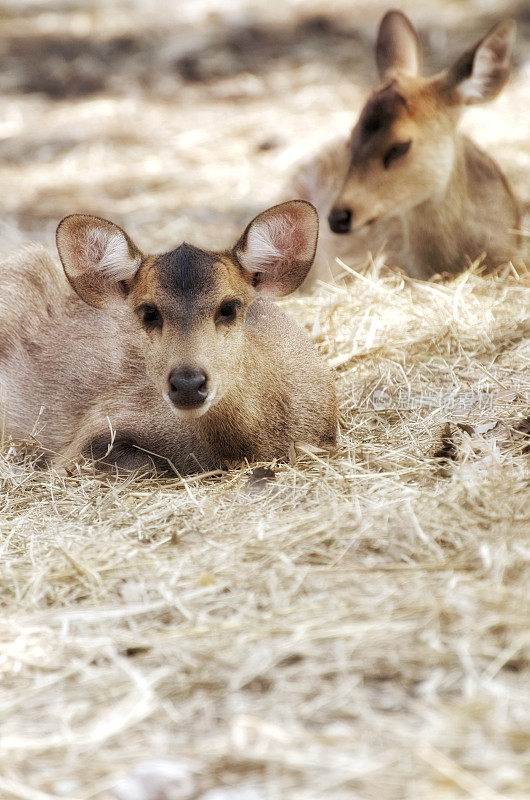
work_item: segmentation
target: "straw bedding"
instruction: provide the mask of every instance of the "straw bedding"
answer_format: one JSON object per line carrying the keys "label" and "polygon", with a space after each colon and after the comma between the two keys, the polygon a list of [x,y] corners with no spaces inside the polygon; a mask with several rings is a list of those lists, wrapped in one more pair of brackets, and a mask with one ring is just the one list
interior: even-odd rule
{"label": "straw bedding", "polygon": [[[68,476],[34,468],[31,443],[4,442],[0,450],[0,797],[6,800],[125,800],[347,800],[524,799],[530,795],[529,633],[530,427],[530,285],[509,275],[484,279],[471,270],[450,284],[417,282],[400,276],[377,259],[362,274],[347,264],[348,282],[283,301],[337,372],[342,442],[334,454],[300,449],[260,481],[249,464],[226,473],[171,480],[100,478],[87,463]],[[62,212],[85,210],[109,216],[125,226],[146,250],[167,247],[183,239],[219,247],[229,242],[253,213],[273,201],[299,131],[303,150],[352,117],[348,106],[363,86],[335,87],[330,79],[343,64],[307,67],[295,51],[263,76],[245,72],[195,82],[166,73],[169,98],[108,85],[67,99],[4,86],[0,178],[4,248],[34,236],[47,240]],[[501,160],[525,199],[528,123],[514,112],[529,92],[522,71],[496,107],[467,123]],[[81,11],[57,4],[40,25],[82,25]],[[126,28],[130,7],[142,15],[145,5],[128,3],[121,17],[94,5],[106,25]],[[26,18],[15,10],[5,24],[25,29]],[[517,119],[509,130],[498,122],[499,108]],[[368,5],[367,20],[376,22],[381,5]],[[162,7],[152,3],[152,17],[163,27]],[[184,2],[183,21],[198,12]],[[370,57],[361,27],[360,54]],[[99,62],[83,61],[92,78]],[[440,20],[457,26],[450,9]]]}

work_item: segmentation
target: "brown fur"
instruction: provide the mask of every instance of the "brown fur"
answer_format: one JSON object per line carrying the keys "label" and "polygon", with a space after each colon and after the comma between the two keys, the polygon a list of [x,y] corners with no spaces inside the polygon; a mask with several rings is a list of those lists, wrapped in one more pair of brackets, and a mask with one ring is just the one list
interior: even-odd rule
{"label": "brown fur", "polygon": [[[375,251],[385,245],[390,263],[397,264],[415,277],[428,278],[437,273],[459,273],[472,261],[481,258],[488,271],[518,257],[518,239],[513,233],[520,225],[519,207],[510,186],[498,165],[457,129],[461,109],[465,104],[489,100],[498,93],[508,78],[513,29],[509,23],[500,24],[461,57],[449,70],[427,79],[419,75],[419,42],[410,22],[401,12],[388,12],[381,24],[376,51],[383,84],[368,100],[348,141],[328,148],[310,164],[303,165],[295,176],[295,186],[301,197],[315,202],[326,228],[325,216],[346,211],[351,213],[351,232],[340,235],[328,232],[323,239],[315,270],[305,285],[322,276],[323,262],[330,262],[335,254],[345,259],[358,257],[364,245]],[[486,58],[489,71],[474,78],[474,60],[480,49],[480,59]],[[409,148],[400,156],[391,158],[391,149],[399,144]]]}
{"label": "brown fur", "polygon": [[[19,439],[34,432],[44,451],[57,463],[66,464],[84,455],[94,458],[100,467],[126,469],[153,467],[160,471],[175,469],[182,473],[218,468],[243,459],[268,460],[287,457],[294,442],[329,448],[336,442],[337,409],[332,375],[317,355],[305,334],[275,303],[256,294],[254,277],[243,269],[234,251],[208,254],[195,250],[204,261],[206,280],[200,292],[193,284],[198,268],[187,274],[185,283],[173,289],[161,280],[160,265],[168,272],[167,257],[142,256],[138,271],[120,293],[112,290],[102,308],[96,308],[83,301],[72,288],[78,280],[82,292],[97,289],[93,300],[102,300],[101,287],[83,275],[67,279],[59,264],[41,247],[31,247],[2,265],[0,284],[0,404],[7,419],[8,434]],[[219,397],[202,416],[178,415],[167,398],[167,374],[181,363],[195,363],[207,371]],[[162,330],[144,331],[135,309],[143,302],[156,303],[165,317]],[[242,301],[236,322],[223,328],[214,323],[214,311],[227,295]],[[89,218],[67,218],[77,233]],[[181,273],[187,268],[187,261],[179,260]],[[64,234],[60,253],[67,249]]]}

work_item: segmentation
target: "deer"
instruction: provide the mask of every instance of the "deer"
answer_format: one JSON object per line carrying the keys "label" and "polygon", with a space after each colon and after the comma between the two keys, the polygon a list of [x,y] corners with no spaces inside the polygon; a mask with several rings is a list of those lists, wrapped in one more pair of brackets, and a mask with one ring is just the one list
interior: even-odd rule
{"label": "deer", "polygon": [[90,459],[97,469],[119,473],[142,470],[183,475],[224,468],[238,462],[287,460],[296,443],[329,450],[335,446],[337,433],[337,403],[332,372],[322,360],[304,331],[273,300],[296,290],[312,266],[318,237],[318,216],[312,204],[297,199],[267,209],[250,222],[233,249],[213,253],[185,243],[162,255],[145,255],[122,228],[107,220],[84,214],[70,214],[59,223],[56,236],[60,265],[44,246],[32,245],[8,259],[0,269],[0,407],[3,411],[5,433],[13,440],[36,439],[41,461],[64,470],[81,459]]}
{"label": "deer", "polygon": [[431,77],[422,77],[420,40],[411,22],[402,11],[390,10],[381,18],[374,51],[381,84],[368,98],[348,139],[331,143],[317,157],[299,167],[293,178],[295,195],[313,202],[330,227],[321,239],[317,266],[303,286],[310,290],[319,277],[329,277],[329,261],[350,251],[359,257],[359,249],[372,243],[372,250],[387,244],[387,262],[400,267],[413,278],[428,279],[439,273],[454,276],[478,260],[484,272],[492,271],[512,260],[517,261],[519,253],[516,232],[520,225],[520,208],[507,179],[496,162],[457,129],[463,110],[471,104],[488,102],[497,96],[509,78],[515,35],[515,24],[511,19],[499,23],[447,68]]}

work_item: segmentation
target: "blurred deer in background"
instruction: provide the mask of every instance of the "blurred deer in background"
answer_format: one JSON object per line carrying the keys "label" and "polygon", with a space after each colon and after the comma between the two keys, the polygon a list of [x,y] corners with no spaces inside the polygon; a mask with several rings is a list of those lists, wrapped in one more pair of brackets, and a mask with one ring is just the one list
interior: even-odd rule
{"label": "blurred deer in background", "polygon": [[[488,271],[518,257],[518,242],[514,232],[520,225],[519,207],[507,180],[497,164],[457,129],[464,106],[493,100],[509,77],[516,25],[510,20],[499,23],[449,68],[428,79],[420,75],[420,49],[418,35],[407,17],[399,11],[390,11],[382,18],[376,44],[376,60],[382,84],[368,99],[347,143],[335,143],[297,171],[294,180],[295,194],[312,201],[327,218],[331,231],[349,239],[354,248],[356,233],[370,234],[367,226],[374,226],[374,241],[381,245],[385,225],[389,225],[389,263],[398,263],[412,276],[426,279],[437,273],[457,274],[472,262],[483,257],[483,265]],[[343,255],[347,247],[330,235],[322,237],[319,269],[314,270],[305,286],[325,274],[325,263],[338,253]]]}
{"label": "blurred deer in background", "polygon": [[94,459],[101,468],[127,470],[146,468],[167,472],[170,466],[182,473],[217,468],[242,459],[268,460],[287,457],[294,442],[329,448],[336,441],[337,413],[333,378],[300,328],[268,296],[283,296],[295,290],[304,279],[313,262],[318,234],[318,215],[309,203],[295,200],[267,210],[254,219],[231,251],[213,253],[185,244],[161,256],[144,256],[124,231],[109,221],[77,213],[62,220],[57,231],[57,244],[64,272],[42,247],[33,246],[2,265],[0,276],[0,399],[10,436],[27,437],[37,428],[37,439],[47,457],[63,465],[83,455]]}

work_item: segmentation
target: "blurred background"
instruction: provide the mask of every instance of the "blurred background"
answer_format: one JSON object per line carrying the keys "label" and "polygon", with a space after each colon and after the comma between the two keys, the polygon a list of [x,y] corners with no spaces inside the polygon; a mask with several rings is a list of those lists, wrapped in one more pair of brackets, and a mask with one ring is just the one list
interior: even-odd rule
{"label": "blurred background", "polygon": [[[252,215],[280,198],[291,166],[337,134],[347,132],[376,77],[372,50],[377,24],[389,2],[346,0],[116,0],[3,0],[0,4],[0,247],[3,251],[34,237],[52,244],[56,224],[63,215],[80,210],[106,216],[123,225],[145,250],[167,249],[185,239],[213,249],[229,245]],[[489,0],[450,0],[439,2],[408,1],[398,5],[414,20],[424,44],[426,72],[440,69],[506,14],[518,22],[517,65],[509,86],[493,104],[468,110],[463,126],[499,160],[524,201],[529,199],[530,133],[530,4]]]}

